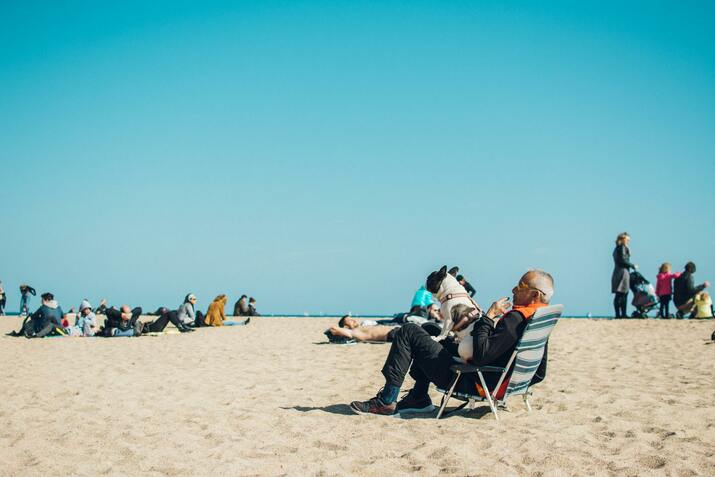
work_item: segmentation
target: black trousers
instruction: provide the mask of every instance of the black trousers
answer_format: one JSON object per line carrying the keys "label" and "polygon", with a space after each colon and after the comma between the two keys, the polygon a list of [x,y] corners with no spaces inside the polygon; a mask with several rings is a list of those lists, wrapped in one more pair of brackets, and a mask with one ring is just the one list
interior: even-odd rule
{"label": "black trousers", "polygon": [[662,295],[660,296],[659,297],[659,301],[660,305],[659,312],[660,317],[665,318],[669,317],[669,306],[671,299],[671,295]]}
{"label": "black trousers", "polygon": [[616,292],[614,298],[614,309],[616,318],[627,318],[627,302],[628,292],[624,293]]}
{"label": "black trousers", "polygon": [[162,313],[156,320],[150,323],[146,326],[145,331],[154,332],[162,332],[165,328],[169,322],[178,328],[184,327],[178,318],[178,312],[175,310],[167,310]]}
{"label": "black trousers", "polygon": [[6,299],[4,296],[1,300],[0,298],[0,315],[4,315],[4,311],[6,304]]}
{"label": "black trousers", "polygon": [[[443,389],[448,388],[451,384],[453,377],[450,367],[456,363],[453,359],[453,355],[448,348],[433,340],[429,334],[419,325],[412,323],[406,323],[392,335],[392,345],[382,371],[388,385],[401,387],[408,372],[416,382],[414,389],[415,392],[423,395],[427,394],[430,382]],[[475,383],[473,376],[464,376],[455,390],[474,393]]]}

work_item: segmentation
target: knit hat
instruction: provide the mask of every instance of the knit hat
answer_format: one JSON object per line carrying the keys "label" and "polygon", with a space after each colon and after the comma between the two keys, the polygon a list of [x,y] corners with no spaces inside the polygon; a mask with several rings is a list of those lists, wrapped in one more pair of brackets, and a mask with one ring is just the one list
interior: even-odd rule
{"label": "knit hat", "polygon": [[92,307],[90,303],[87,299],[83,299],[79,307],[79,312],[81,313],[84,309],[89,308],[91,311]]}

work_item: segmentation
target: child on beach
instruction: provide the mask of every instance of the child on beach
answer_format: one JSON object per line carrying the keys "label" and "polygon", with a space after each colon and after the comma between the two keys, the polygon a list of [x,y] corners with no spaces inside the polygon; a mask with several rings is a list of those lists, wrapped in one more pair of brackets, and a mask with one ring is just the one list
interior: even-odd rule
{"label": "child on beach", "polygon": [[658,317],[663,318],[670,318],[669,309],[670,302],[672,298],[672,280],[680,276],[682,272],[672,273],[672,268],[671,264],[666,262],[661,265],[657,277],[656,291],[660,304],[660,308],[658,313]]}
{"label": "child on beach", "polygon": [[94,336],[97,330],[97,322],[95,314],[92,310],[91,303],[86,299],[81,302],[74,326],[66,328],[66,330],[70,336],[80,336],[89,337]]}
{"label": "child on beach", "polygon": [[714,314],[713,311],[713,303],[711,298],[708,292],[702,291],[696,295],[695,300],[695,314],[694,318],[712,318]]}

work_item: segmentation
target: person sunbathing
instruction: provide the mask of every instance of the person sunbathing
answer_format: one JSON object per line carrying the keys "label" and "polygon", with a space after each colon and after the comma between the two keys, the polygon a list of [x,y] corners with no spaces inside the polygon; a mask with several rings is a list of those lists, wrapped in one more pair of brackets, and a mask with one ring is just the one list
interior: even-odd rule
{"label": "person sunbathing", "polygon": [[138,337],[142,334],[143,325],[139,318],[142,313],[142,307],[136,307],[132,309],[127,305],[122,305],[119,311],[115,307],[105,309],[106,318],[104,326],[101,331],[101,335],[107,337]]}
{"label": "person sunbathing", "polygon": [[[366,413],[388,415],[398,413],[431,412],[434,408],[428,393],[430,381],[442,389],[448,389],[454,376],[450,367],[455,363],[453,352],[442,343],[434,340],[419,325],[408,323],[391,334],[392,345],[382,370],[386,385],[369,401],[353,401],[349,406],[355,413],[362,414]],[[486,313],[476,320],[471,334],[473,338],[473,356],[468,361],[473,365],[505,367],[529,320],[539,308],[548,304],[554,292],[553,279],[547,272],[535,270],[525,273],[513,289],[513,308],[506,297],[494,302]],[[466,374],[454,390],[458,392],[473,392],[476,386],[475,377]],[[408,372],[415,379],[415,385],[400,402],[396,402],[401,387]],[[546,368],[546,351],[532,384],[544,379]],[[494,373],[485,373],[485,380],[488,388],[492,390],[500,376]]]}
{"label": "person sunbathing", "polygon": [[337,326],[332,326],[328,331],[331,335],[355,340],[359,342],[378,341],[391,342],[392,333],[397,330],[396,326],[377,325],[374,321],[368,320],[361,322],[356,319],[346,315],[340,319]]}
{"label": "person sunbathing", "polygon": [[[325,333],[334,336],[353,339],[359,342],[366,342],[371,341],[382,342],[391,342],[395,332],[399,329],[399,326],[382,325],[372,320],[365,320],[361,322],[356,319],[346,315],[342,317],[337,326],[333,326]],[[435,322],[427,322],[417,324],[431,336],[439,336],[441,329]]]}

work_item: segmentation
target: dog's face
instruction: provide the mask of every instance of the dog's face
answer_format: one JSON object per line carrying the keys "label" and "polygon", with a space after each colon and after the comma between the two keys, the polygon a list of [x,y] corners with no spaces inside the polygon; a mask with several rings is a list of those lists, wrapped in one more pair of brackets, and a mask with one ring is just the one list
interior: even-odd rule
{"label": "dog's face", "polygon": [[433,272],[428,275],[425,286],[428,291],[434,294],[438,292],[441,285],[443,281],[447,274],[447,266],[445,265],[438,270]]}

